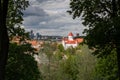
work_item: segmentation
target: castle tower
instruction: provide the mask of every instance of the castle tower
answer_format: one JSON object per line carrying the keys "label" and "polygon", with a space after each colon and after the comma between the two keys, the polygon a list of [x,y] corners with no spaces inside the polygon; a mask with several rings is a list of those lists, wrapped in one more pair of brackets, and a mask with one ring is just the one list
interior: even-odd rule
{"label": "castle tower", "polygon": [[73,33],[71,31],[68,35],[68,40],[73,40]]}

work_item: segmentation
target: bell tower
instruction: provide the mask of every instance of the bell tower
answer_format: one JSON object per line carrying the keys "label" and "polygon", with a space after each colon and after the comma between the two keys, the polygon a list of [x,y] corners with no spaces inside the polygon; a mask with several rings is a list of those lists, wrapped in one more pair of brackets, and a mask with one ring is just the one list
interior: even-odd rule
{"label": "bell tower", "polygon": [[73,33],[71,31],[68,35],[68,40],[73,40]]}

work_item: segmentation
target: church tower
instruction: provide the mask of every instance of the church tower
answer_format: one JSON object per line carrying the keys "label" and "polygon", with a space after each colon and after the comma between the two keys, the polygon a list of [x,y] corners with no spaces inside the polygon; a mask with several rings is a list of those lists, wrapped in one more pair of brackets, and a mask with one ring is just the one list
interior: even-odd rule
{"label": "church tower", "polygon": [[68,35],[68,40],[73,40],[73,33],[71,31]]}

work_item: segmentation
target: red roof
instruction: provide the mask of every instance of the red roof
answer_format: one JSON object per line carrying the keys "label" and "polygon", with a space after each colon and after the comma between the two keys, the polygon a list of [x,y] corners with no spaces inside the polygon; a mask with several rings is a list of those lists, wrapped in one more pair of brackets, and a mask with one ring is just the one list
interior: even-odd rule
{"label": "red roof", "polygon": [[33,41],[28,41],[32,46],[36,46],[38,44],[36,40],[31,40]]}
{"label": "red roof", "polygon": [[69,40],[64,43],[66,44],[76,44],[77,41],[73,40],[74,41],[69,41]]}
{"label": "red roof", "polygon": [[78,43],[82,43],[84,39],[82,38],[76,38],[75,41],[76,39]]}
{"label": "red roof", "polygon": [[[71,40],[70,40],[67,38],[63,38],[63,40],[65,43],[66,44],[71,44],[82,43],[84,39],[82,38],[78,38]],[[73,36],[73,33],[71,32],[67,35],[69,36]]]}
{"label": "red roof", "polygon": [[73,36],[73,33],[71,32],[67,35],[69,36]]}

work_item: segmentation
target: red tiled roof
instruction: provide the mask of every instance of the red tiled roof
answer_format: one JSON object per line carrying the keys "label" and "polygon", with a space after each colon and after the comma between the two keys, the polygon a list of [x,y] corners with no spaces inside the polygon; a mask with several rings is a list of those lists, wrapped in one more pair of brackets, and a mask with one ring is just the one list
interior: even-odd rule
{"label": "red tiled roof", "polygon": [[82,43],[83,42],[83,38],[77,38],[75,39],[78,43]]}
{"label": "red tiled roof", "polygon": [[76,44],[76,41],[78,43],[82,43],[84,39],[82,38],[77,38],[73,40],[69,40],[66,38],[62,39],[65,41],[65,44]]}
{"label": "red tiled roof", "polygon": [[37,41],[35,40],[30,41],[28,42],[33,46],[37,45]]}
{"label": "red tiled roof", "polygon": [[[71,40],[70,40],[67,38],[63,38],[63,40],[65,43],[66,44],[71,44],[82,43],[84,39],[82,38],[78,38]],[[73,33],[71,32],[67,35],[69,36],[73,36]]]}
{"label": "red tiled roof", "polygon": [[66,44],[76,44],[77,41],[73,40],[74,41],[69,41],[69,40],[64,43]]}

